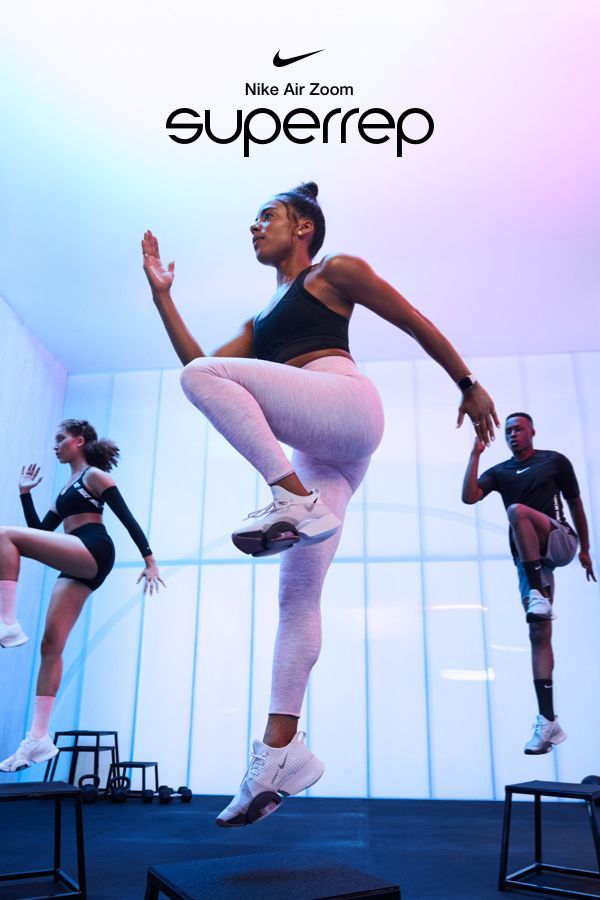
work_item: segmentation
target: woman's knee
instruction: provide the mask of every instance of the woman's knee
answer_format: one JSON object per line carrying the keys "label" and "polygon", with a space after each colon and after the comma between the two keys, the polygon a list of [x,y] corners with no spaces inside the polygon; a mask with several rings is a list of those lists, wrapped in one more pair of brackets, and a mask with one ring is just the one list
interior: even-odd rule
{"label": "woman's knee", "polygon": [[180,375],[180,382],[186,396],[193,397],[201,388],[203,383],[206,378],[217,377],[221,377],[222,373],[218,360],[214,357],[199,357],[186,365],[183,369]]}
{"label": "woman's knee", "polygon": [[61,636],[53,630],[47,630],[43,635],[40,649],[42,658],[45,659],[60,657],[64,649],[65,640],[61,638]]}

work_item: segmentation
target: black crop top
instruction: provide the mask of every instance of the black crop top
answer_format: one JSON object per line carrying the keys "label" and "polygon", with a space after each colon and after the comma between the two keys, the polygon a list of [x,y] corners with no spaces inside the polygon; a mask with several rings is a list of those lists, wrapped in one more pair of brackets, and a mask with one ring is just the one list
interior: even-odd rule
{"label": "black crop top", "polygon": [[144,558],[153,554],[145,534],[127,506],[115,484],[104,490],[100,498],[94,497],[85,487],[82,479],[87,469],[69,487],[56,498],[56,512],[49,510],[41,521],[38,516],[30,493],[26,492],[20,495],[27,525],[33,528],[49,531],[54,531],[65,517],[82,513],[93,513],[101,515],[105,502],[126,528],[136,546]]}
{"label": "black crop top", "polygon": [[256,316],[253,325],[253,347],[256,358],[284,363],[295,357],[318,350],[329,349],[339,349],[349,352],[348,331],[348,318],[330,309],[307,290],[304,286],[304,279],[312,267],[308,267],[296,277],[289,289],[270,312]]}
{"label": "black crop top", "polygon": [[59,493],[56,499],[55,504],[57,512],[61,519],[67,518],[68,516],[85,513],[103,514],[104,501],[93,496],[86,488],[83,481],[83,477],[90,467],[87,467],[79,476],[64,492]]}

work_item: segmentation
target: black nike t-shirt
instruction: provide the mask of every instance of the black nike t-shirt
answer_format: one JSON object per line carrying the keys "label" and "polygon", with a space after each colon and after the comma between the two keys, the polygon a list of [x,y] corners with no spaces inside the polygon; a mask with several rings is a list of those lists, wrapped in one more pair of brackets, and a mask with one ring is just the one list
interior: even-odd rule
{"label": "black nike t-shirt", "polygon": [[[571,461],[561,453],[554,451],[535,450],[533,455],[523,462],[512,458],[485,471],[478,479],[479,486],[487,493],[494,490],[500,492],[505,508],[516,503],[520,503],[539,511],[573,530],[565,518],[561,495],[568,501],[576,499],[581,494]],[[510,546],[514,557],[517,554],[509,529]]]}

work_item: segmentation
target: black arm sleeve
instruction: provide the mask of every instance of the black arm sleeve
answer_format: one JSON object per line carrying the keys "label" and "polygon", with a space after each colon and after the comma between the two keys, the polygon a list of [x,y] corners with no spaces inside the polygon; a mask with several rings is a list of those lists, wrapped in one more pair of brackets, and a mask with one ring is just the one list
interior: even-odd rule
{"label": "black arm sleeve", "polygon": [[54,531],[62,521],[61,517],[56,513],[52,511],[48,511],[43,520],[40,520],[34,506],[30,492],[25,492],[20,494],[21,501],[27,525],[32,528],[48,531]]}
{"label": "black arm sleeve", "polygon": [[102,498],[119,519],[126,529],[143,557],[146,557],[152,554],[147,538],[136,520],[133,516],[115,484],[105,490],[100,497]]}

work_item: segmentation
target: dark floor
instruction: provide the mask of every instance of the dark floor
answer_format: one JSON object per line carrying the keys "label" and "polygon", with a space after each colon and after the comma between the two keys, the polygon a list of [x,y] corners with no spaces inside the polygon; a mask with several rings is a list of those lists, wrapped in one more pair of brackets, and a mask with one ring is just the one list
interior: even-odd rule
{"label": "dark floor", "polygon": [[[196,796],[189,806],[174,800],[169,806],[143,805],[139,799],[130,799],[121,807],[104,800],[84,808],[86,855],[89,896],[93,900],[143,898],[147,866],[205,858],[264,853],[266,868],[272,852],[286,850],[313,851],[400,885],[403,900],[418,898],[452,900],[484,900],[498,897],[497,883],[503,804],[490,802],[318,799],[289,798],[275,814],[255,826],[222,830],[214,825],[215,814],[223,807],[225,798]],[[39,801],[0,803],[0,873],[52,865],[52,804]],[[586,809],[582,803],[543,803],[545,861],[594,869],[594,857]],[[532,862],[532,805],[518,802],[514,815],[510,872]],[[34,896],[44,892],[29,881],[9,886],[0,882],[0,899]],[[72,818],[69,813],[62,824],[65,837],[72,834]],[[64,868],[74,873],[73,854],[65,852]],[[246,889],[239,895],[245,900],[261,900],[258,892],[255,899]]]}

